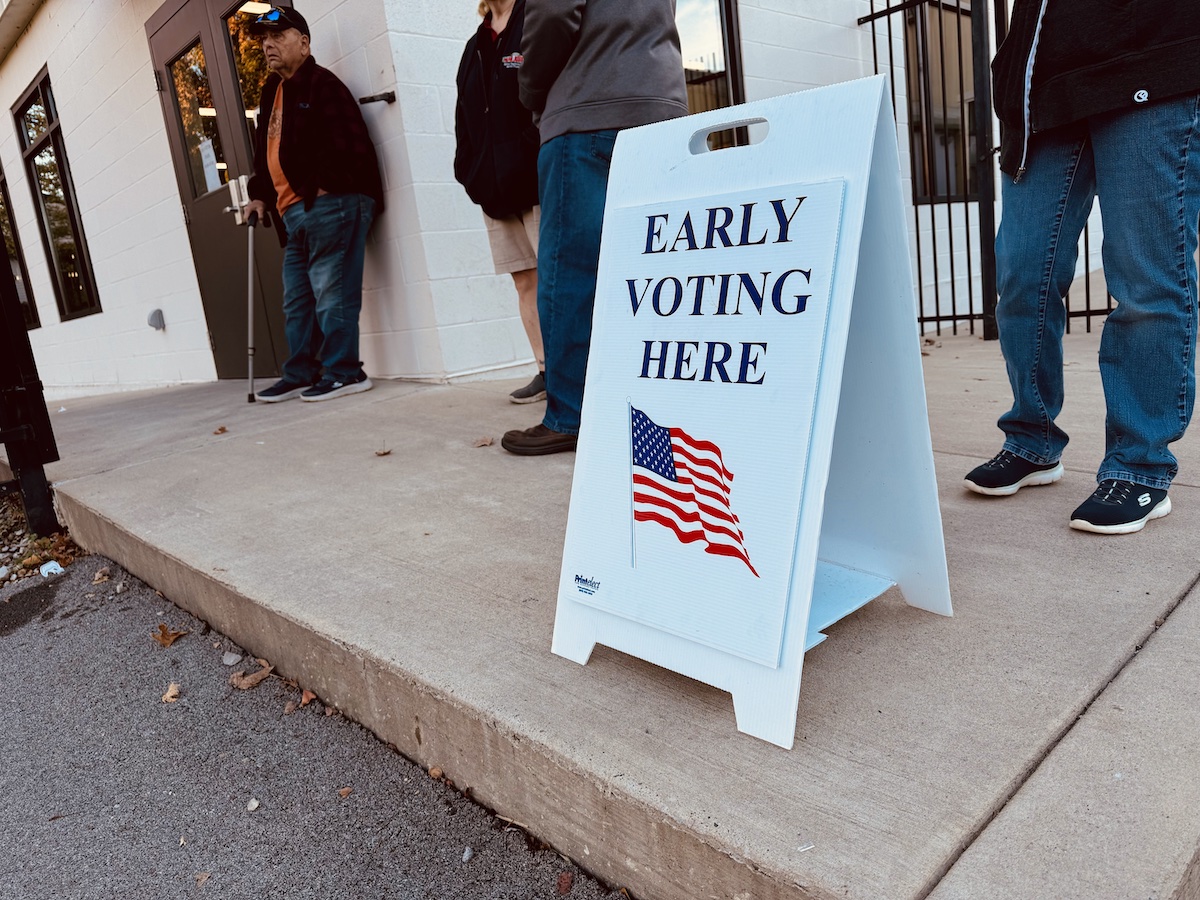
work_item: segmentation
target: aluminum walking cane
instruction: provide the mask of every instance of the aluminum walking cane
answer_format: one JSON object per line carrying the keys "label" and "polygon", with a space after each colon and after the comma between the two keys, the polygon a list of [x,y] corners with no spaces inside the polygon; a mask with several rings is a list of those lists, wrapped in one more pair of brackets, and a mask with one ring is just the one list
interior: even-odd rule
{"label": "aluminum walking cane", "polygon": [[248,305],[247,325],[248,343],[248,402],[252,403],[256,401],[254,386],[254,358],[255,354],[254,337],[254,296],[255,274],[254,255],[255,229],[258,223],[258,212],[251,212],[247,220],[248,246],[248,266],[247,283]]}

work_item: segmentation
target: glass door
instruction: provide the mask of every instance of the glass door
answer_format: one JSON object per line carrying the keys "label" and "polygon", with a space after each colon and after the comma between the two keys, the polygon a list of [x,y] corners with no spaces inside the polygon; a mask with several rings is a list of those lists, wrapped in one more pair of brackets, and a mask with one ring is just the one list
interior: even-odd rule
{"label": "glass door", "polygon": [[[231,7],[228,0],[170,0],[148,21],[147,30],[183,208],[219,378],[244,378],[247,371],[247,233],[226,210],[231,204],[228,181],[253,172],[253,121],[260,85],[267,71],[257,40],[248,34],[247,25],[257,13],[241,12],[239,7],[263,5],[245,2]],[[281,270],[282,254],[275,230],[259,229],[255,242],[255,376],[276,377],[287,352],[283,326]]]}

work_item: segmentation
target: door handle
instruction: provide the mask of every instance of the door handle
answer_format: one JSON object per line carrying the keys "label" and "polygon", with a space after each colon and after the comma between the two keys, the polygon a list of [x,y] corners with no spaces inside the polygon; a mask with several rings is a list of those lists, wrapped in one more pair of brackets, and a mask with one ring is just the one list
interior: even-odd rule
{"label": "door handle", "polygon": [[244,221],[242,211],[250,201],[248,193],[248,176],[241,175],[234,179],[230,179],[227,184],[232,204],[223,209],[224,213],[234,212],[236,225],[242,225]]}

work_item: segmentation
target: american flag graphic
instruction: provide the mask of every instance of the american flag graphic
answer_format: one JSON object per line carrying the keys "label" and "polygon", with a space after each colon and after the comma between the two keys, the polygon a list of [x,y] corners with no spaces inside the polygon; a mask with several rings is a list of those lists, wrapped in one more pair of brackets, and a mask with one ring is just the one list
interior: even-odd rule
{"label": "american flag graphic", "polygon": [[733,475],[725,466],[718,446],[710,442],[695,439],[679,428],[669,428],[658,425],[643,412],[631,406],[633,517],[636,522],[654,522],[669,528],[683,544],[703,540],[707,553],[736,558],[744,562],[756,577],[760,577],[749,560],[738,518],[732,511],[730,493]]}

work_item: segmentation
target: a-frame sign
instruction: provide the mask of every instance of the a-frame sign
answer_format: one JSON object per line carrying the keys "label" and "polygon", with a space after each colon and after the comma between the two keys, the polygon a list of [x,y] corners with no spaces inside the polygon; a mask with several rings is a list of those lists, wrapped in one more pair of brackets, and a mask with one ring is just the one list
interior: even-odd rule
{"label": "a-frame sign", "polygon": [[[738,729],[786,748],[793,744],[804,652],[825,638],[821,631],[897,584],[908,604],[949,616],[951,605],[924,390],[897,141],[885,77],[879,76],[629,130],[616,143],[607,198],[586,389],[554,628],[553,652],[584,664],[598,642],[732,693]],[[711,152],[705,140],[714,131],[744,126],[755,143]]]}

